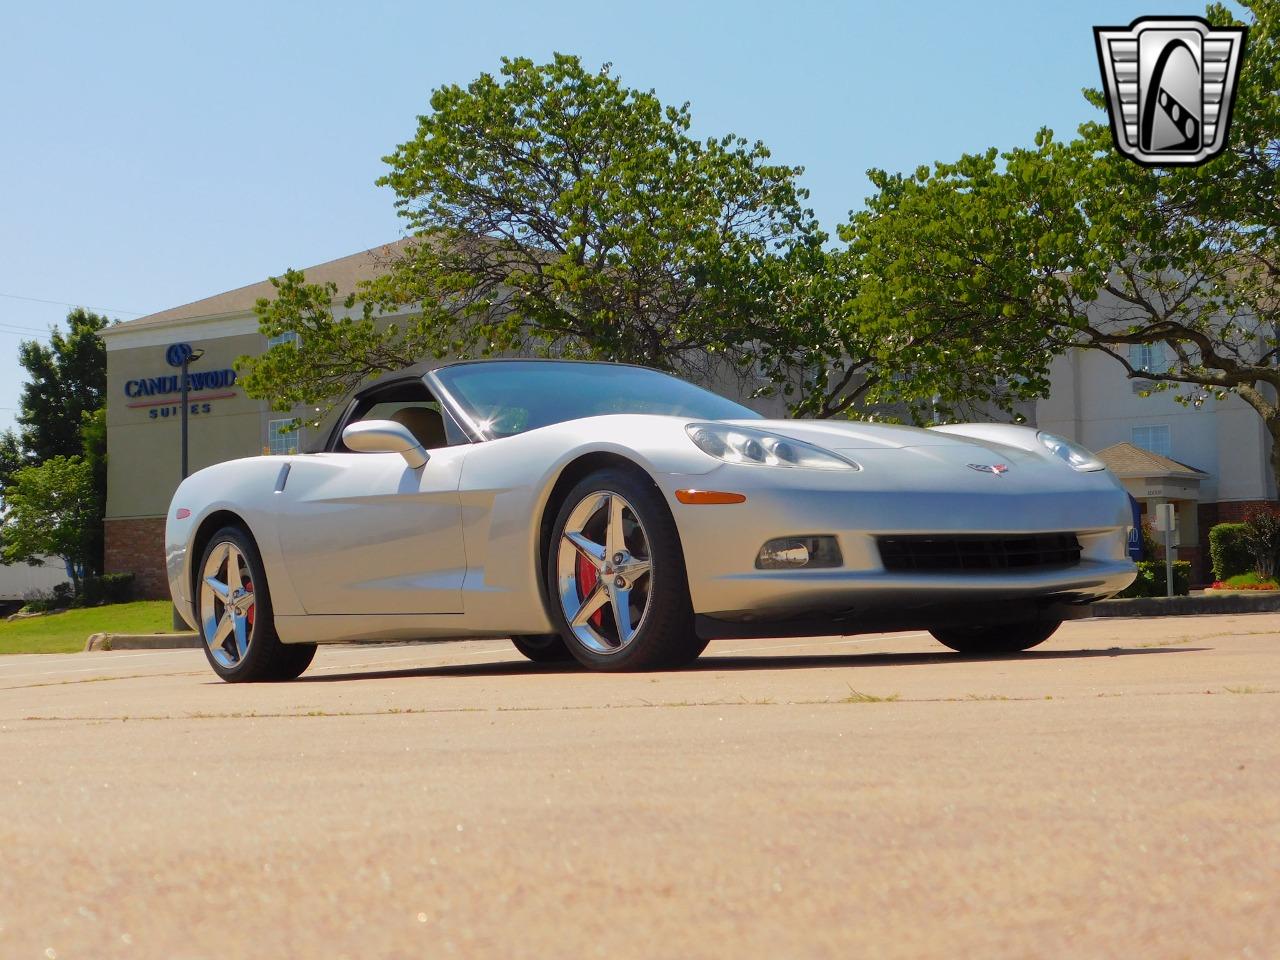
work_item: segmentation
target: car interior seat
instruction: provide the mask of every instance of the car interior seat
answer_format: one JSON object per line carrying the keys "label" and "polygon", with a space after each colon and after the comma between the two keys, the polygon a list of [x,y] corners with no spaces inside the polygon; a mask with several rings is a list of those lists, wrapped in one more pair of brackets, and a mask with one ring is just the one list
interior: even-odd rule
{"label": "car interior seat", "polygon": [[447,446],[447,442],[442,415],[439,411],[427,407],[415,406],[406,406],[395,412],[389,419],[406,427],[426,450]]}

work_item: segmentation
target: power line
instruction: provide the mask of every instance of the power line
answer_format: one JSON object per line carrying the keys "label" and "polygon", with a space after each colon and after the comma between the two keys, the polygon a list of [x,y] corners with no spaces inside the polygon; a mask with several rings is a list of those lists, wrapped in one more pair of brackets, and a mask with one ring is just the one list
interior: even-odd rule
{"label": "power line", "polygon": [[97,307],[79,303],[73,303],[4,293],[0,293],[0,297],[30,302],[71,307],[82,307],[96,312],[133,314],[139,316],[144,315],[144,311],[125,310],[119,308]]}
{"label": "power line", "polygon": [[10,321],[4,321],[0,320],[0,327],[3,327],[15,330],[20,330],[35,333],[42,333],[47,334],[50,332],[48,328],[39,328]]}
{"label": "power line", "polygon": [[28,329],[18,329],[10,328],[0,325],[0,335],[6,335],[37,340],[48,339],[51,335],[51,331],[35,331]]}

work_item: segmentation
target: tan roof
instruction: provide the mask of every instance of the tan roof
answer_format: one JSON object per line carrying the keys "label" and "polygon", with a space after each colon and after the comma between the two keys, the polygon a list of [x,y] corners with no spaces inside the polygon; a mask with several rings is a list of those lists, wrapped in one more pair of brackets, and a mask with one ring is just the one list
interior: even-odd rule
{"label": "tan roof", "polygon": [[[202,317],[220,316],[251,311],[259,298],[272,298],[275,290],[268,278],[239,288],[112,326],[102,332],[107,334]],[[385,272],[388,261],[398,254],[409,243],[411,238],[405,238],[393,242],[314,266],[305,268],[307,281],[322,283],[332,282],[337,285],[339,298],[353,291],[359,281],[375,277]]]}
{"label": "tan roof", "polygon": [[1098,456],[1113,473],[1122,478],[1155,477],[1182,477],[1197,478],[1208,476],[1205,472],[1180,462],[1144,449],[1127,442],[1120,442],[1097,452]]}

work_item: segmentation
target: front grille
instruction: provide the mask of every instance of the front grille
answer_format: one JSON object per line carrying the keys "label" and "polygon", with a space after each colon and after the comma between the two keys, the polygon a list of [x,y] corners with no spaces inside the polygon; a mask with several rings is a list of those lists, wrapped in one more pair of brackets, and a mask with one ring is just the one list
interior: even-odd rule
{"label": "front grille", "polygon": [[1038,569],[1073,566],[1080,562],[1081,548],[1077,536],[1072,532],[1022,535],[919,535],[885,536],[877,538],[881,559],[886,570],[894,572],[971,572]]}

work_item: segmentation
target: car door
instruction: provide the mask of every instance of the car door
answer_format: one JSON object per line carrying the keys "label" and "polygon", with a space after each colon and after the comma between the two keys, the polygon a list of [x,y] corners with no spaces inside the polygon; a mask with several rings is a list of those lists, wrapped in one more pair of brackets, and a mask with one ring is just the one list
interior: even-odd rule
{"label": "car door", "polygon": [[[281,491],[279,537],[287,573],[306,614],[425,614],[462,612],[462,585],[466,570],[458,489],[462,463],[469,446],[465,444],[428,447],[428,463],[413,470],[398,453],[329,452],[293,458]],[[349,413],[348,419],[387,419],[386,401]]]}

